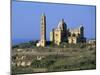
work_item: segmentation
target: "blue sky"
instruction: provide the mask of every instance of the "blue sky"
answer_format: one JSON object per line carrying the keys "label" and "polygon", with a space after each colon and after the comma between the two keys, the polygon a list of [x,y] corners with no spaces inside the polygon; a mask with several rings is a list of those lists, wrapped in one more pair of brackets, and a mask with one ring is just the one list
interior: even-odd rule
{"label": "blue sky", "polygon": [[85,30],[85,37],[88,38],[94,38],[95,36],[95,28],[96,20],[95,22],[96,16],[95,17],[96,12],[96,8],[95,6],[83,5],[79,5],[63,4],[57,4],[45,3],[29,2],[24,2],[12,1],[12,39],[24,39],[35,40],[39,40],[40,38],[40,22],[42,13],[45,13],[46,17],[46,21],[47,27],[46,25],[47,31],[46,35],[48,40],[49,40],[49,34],[52,29],[53,28],[57,27],[58,24],[61,19],[63,18],[66,23],[68,28],[76,28],[80,26],[82,24],[84,26]]}

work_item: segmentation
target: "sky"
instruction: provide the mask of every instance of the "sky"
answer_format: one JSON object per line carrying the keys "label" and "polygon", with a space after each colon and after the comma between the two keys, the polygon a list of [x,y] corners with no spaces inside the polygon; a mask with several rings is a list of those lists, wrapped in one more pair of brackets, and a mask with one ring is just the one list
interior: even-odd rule
{"label": "sky", "polygon": [[48,41],[50,38],[50,30],[51,32],[52,28],[56,28],[60,20],[63,18],[66,24],[67,24],[67,28],[72,28],[70,29],[77,28],[81,25],[83,25],[85,29],[85,37],[88,38],[95,38],[95,34],[96,18],[96,8],[95,6],[85,5],[81,5],[65,4],[60,4],[48,3],[32,2],[24,2],[16,1],[12,1],[12,37],[13,41],[15,39],[22,39],[35,40],[39,40],[40,38],[40,26],[41,16],[44,12],[46,16],[46,37]]}

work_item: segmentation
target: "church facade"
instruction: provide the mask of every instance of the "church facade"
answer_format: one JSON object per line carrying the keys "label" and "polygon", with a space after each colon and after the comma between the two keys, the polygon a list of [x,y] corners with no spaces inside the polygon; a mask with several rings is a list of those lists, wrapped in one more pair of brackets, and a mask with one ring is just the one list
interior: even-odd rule
{"label": "church facade", "polygon": [[86,42],[86,38],[84,36],[84,27],[82,25],[79,27],[75,29],[71,29],[67,28],[67,26],[65,22],[64,23],[64,19],[62,19],[58,24],[57,28],[52,29],[52,31],[50,33],[50,41],[54,42],[55,44],[59,45],[63,42],[66,42],[70,44],[84,43]]}

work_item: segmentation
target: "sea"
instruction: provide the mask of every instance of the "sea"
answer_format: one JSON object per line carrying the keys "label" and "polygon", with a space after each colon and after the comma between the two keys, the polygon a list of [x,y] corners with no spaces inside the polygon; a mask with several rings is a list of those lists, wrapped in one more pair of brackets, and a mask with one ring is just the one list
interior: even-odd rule
{"label": "sea", "polygon": [[12,40],[11,41],[12,45],[16,45],[27,42],[32,41],[32,39],[14,39]]}

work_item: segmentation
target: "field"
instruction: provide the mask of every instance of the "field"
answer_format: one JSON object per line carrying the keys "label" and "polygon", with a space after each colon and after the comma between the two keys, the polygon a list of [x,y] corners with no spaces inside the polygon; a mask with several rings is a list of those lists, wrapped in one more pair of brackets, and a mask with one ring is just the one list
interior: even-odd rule
{"label": "field", "polygon": [[[30,73],[34,73],[49,72],[66,71],[85,70],[96,69],[96,51],[95,44],[68,44],[64,43],[59,46],[53,46],[52,44],[48,46],[43,48],[44,47],[41,47],[29,46],[29,43],[27,44],[14,46],[12,49],[12,65],[11,63],[12,67],[12,74],[17,74]],[[28,44],[28,48],[24,48],[27,46]]]}

